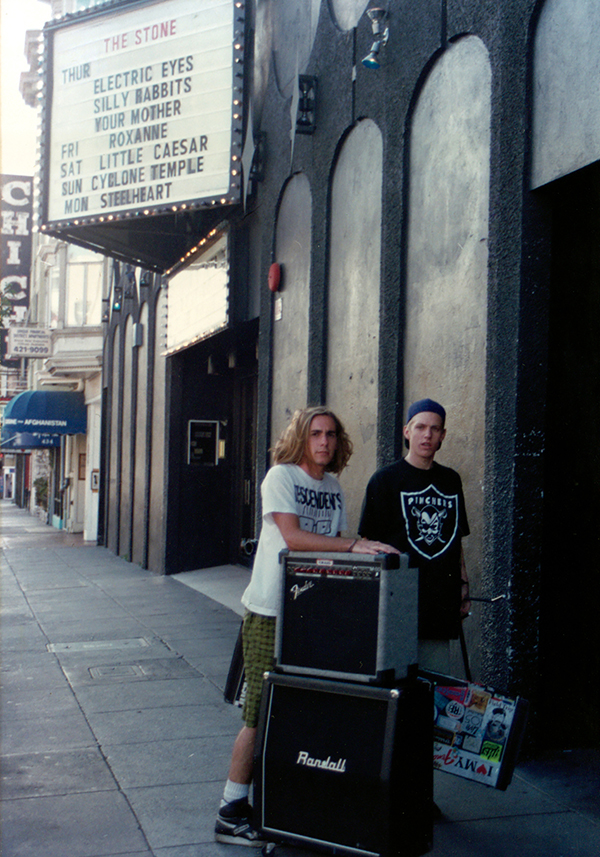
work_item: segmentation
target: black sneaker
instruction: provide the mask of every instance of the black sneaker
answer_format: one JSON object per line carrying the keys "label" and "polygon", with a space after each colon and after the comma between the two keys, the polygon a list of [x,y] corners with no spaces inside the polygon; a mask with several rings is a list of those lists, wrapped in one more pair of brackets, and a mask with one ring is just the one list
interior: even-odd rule
{"label": "black sneaker", "polygon": [[251,823],[252,809],[247,800],[243,798],[226,804],[219,809],[215,826],[215,840],[218,842],[259,848],[267,844],[267,840],[261,838],[260,834],[254,829]]}

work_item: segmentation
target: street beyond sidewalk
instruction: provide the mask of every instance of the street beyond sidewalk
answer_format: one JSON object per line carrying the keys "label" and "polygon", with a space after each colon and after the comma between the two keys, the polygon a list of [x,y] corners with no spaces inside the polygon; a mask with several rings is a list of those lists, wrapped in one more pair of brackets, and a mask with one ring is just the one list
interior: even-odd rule
{"label": "street beyond sidewalk", "polygon": [[[105,549],[84,544],[79,536],[57,532],[5,500],[0,503],[2,626],[2,853],[6,857],[226,857],[238,853],[234,847],[213,843],[214,819],[227,771],[232,742],[241,722],[239,710],[223,702],[222,691],[240,621],[237,604],[249,572],[238,568],[192,572],[172,578],[154,575],[118,558]],[[600,752],[572,750],[519,765],[508,791],[500,792],[444,774],[436,774],[435,797],[445,816],[435,827],[432,857],[472,857],[476,852],[491,857],[591,857],[600,854]],[[309,852],[289,847],[276,849],[277,857],[302,857]]]}

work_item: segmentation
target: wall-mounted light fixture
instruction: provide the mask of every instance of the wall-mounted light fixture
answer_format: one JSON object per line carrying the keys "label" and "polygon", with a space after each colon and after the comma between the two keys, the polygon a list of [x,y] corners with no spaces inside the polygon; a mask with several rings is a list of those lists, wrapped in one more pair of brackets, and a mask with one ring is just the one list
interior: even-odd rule
{"label": "wall-mounted light fixture", "polygon": [[128,266],[126,271],[125,280],[125,290],[124,295],[125,299],[133,299],[135,292],[135,287],[136,281],[133,266]]}
{"label": "wall-mounted light fixture", "polygon": [[119,285],[114,285],[113,295],[112,312],[120,312],[122,308],[123,302],[123,287]]}
{"label": "wall-mounted light fixture", "polygon": [[381,7],[372,7],[365,11],[371,22],[373,36],[374,40],[369,53],[362,59],[362,65],[369,69],[378,69],[380,66],[379,54],[381,47],[387,44],[389,37],[389,27],[383,26],[387,16],[387,10]]}
{"label": "wall-mounted light fixture", "polygon": [[262,131],[258,131],[255,136],[255,149],[251,167],[250,170],[250,178],[252,182],[263,181],[265,176],[265,161],[266,139],[266,132]]}
{"label": "wall-mounted light fixture", "polygon": [[317,77],[308,75],[298,75],[298,82],[299,91],[298,104],[298,110],[296,120],[296,132],[303,134],[313,134],[316,128]]}

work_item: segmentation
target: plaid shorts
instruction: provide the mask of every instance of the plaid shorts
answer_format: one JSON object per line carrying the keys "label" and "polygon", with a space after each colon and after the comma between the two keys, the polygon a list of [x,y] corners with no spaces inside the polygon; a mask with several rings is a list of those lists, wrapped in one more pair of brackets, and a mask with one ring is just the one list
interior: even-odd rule
{"label": "plaid shorts", "polygon": [[243,628],[242,633],[245,675],[247,686],[246,695],[242,711],[243,720],[248,727],[255,728],[258,724],[264,672],[272,669],[274,661],[275,633],[276,619],[246,611],[243,622]]}

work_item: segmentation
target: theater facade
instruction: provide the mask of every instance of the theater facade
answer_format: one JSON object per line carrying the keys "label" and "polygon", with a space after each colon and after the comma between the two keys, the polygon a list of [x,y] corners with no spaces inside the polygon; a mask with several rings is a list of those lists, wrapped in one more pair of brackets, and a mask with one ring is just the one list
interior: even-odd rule
{"label": "theater facade", "polygon": [[42,221],[44,232],[112,257],[111,297],[105,301],[99,539],[108,549],[160,574],[249,561],[260,520],[259,488],[274,440],[297,406],[325,402],[341,416],[354,442],[354,454],[342,480],[355,533],[366,481],[377,467],[401,456],[403,419],[410,401],[427,396],[446,405],[448,434],[438,459],[462,474],[471,529],[465,548],[472,593],[480,598],[464,625],[474,676],[532,701],[532,735],[545,745],[594,743],[599,737],[598,529],[594,522],[600,465],[594,429],[598,405],[598,323],[597,196],[600,178],[599,7],[595,0],[381,0],[130,0],[102,4],[48,24]]}

